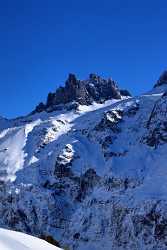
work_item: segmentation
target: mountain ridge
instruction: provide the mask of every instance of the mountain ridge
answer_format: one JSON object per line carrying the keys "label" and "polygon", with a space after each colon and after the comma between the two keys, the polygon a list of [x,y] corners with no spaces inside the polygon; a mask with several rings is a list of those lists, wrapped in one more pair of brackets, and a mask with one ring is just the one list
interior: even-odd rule
{"label": "mountain ridge", "polygon": [[97,75],[92,73],[90,74],[88,79],[84,80],[78,80],[75,75],[75,74],[70,73],[66,81],[65,82],[65,87],[61,86],[57,88],[55,92],[50,92],[48,95],[47,99],[46,104],[42,103],[42,102],[35,108],[34,112],[41,112],[46,110],[50,112],[59,108],[60,108],[60,105],[65,105],[70,103],[74,104],[70,107],[72,108],[77,106],[78,104],[83,105],[90,105],[94,102],[101,103],[113,98],[116,99],[121,99],[121,96],[131,96],[131,94],[126,90],[120,90],[117,85],[117,82],[113,80],[110,78],[106,80],[103,78]]}

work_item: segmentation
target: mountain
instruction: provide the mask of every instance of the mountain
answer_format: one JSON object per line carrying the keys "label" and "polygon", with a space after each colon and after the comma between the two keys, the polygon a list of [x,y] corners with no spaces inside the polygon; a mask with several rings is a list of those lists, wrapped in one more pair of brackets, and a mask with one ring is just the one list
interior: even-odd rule
{"label": "mountain", "polygon": [[3,250],[43,250],[56,250],[60,249],[52,245],[47,243],[47,242],[36,238],[25,234],[13,231],[8,230],[0,229],[0,249]]}
{"label": "mountain", "polygon": [[49,94],[46,103],[41,103],[29,115],[10,120],[0,118],[0,226],[6,228],[23,232],[42,238],[65,249],[76,250],[154,250],[167,250],[167,244],[167,118],[167,80],[165,71],[154,86],[152,90],[137,97],[132,97],[128,91],[119,89],[116,82],[110,79],[106,80],[92,73],[87,80],[80,81],[71,73],[64,86]]}
{"label": "mountain", "polygon": [[46,104],[42,103],[38,105],[33,113],[38,112],[46,111],[49,112],[60,109],[63,107],[63,109],[66,105],[68,109],[76,107],[79,105],[90,105],[94,102],[98,103],[102,103],[107,100],[114,99],[121,99],[121,96],[131,96],[131,94],[126,90],[120,90],[117,85],[117,82],[116,82],[110,78],[106,80],[95,74],[91,73],[88,79],[86,80],[78,80],[74,74],[69,74],[68,78],[65,83],[65,87],[59,87],[54,93],[50,92],[48,95]]}

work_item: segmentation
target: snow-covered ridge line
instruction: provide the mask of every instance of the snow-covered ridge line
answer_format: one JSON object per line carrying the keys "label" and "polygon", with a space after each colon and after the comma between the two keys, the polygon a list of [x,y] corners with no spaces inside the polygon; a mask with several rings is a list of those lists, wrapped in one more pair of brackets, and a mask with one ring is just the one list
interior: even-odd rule
{"label": "snow-covered ridge line", "polygon": [[100,104],[94,103],[89,106],[80,105],[77,111],[66,111],[64,114],[60,111],[49,113],[44,112],[39,115],[35,115],[17,119],[10,120],[10,127],[1,131],[0,136],[0,157],[1,167],[0,172],[1,174],[0,179],[1,181],[6,180],[14,181],[16,177],[15,173],[20,170],[28,164],[29,165],[33,163],[38,162],[38,157],[33,153],[31,156],[30,152],[32,149],[31,140],[30,142],[28,138],[39,129],[42,131],[39,133],[44,133],[44,135],[41,134],[41,140],[43,136],[43,142],[40,142],[44,145],[52,142],[56,140],[61,136],[67,133],[72,128],[72,124],[75,119],[84,115],[87,113],[113,105],[117,102],[119,102],[122,100],[107,100],[104,104]]}

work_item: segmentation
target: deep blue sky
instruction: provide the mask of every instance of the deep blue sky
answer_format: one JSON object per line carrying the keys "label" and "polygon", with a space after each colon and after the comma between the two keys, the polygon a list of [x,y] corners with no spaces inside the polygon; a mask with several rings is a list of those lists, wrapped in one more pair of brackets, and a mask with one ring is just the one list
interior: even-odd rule
{"label": "deep blue sky", "polygon": [[167,0],[161,0],[77,0],[0,0],[0,115],[8,117],[12,117],[25,114],[31,111],[38,102],[45,100],[48,92],[53,91],[58,85],[63,84],[69,72],[76,73],[78,77],[83,79],[88,77],[89,73],[94,72],[106,77],[111,77],[119,82],[120,87],[129,89],[135,95],[150,89],[160,74],[167,66]]}

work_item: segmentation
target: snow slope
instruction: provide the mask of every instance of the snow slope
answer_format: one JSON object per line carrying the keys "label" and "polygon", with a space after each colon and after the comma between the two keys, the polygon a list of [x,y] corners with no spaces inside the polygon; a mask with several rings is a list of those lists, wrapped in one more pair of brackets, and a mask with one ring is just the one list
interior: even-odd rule
{"label": "snow slope", "polygon": [[60,249],[50,244],[43,240],[18,232],[2,229],[0,229],[0,249],[3,250],[56,250]]}

